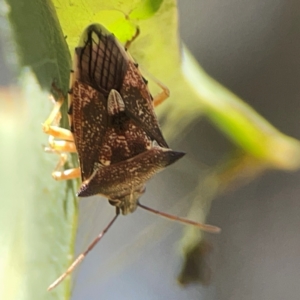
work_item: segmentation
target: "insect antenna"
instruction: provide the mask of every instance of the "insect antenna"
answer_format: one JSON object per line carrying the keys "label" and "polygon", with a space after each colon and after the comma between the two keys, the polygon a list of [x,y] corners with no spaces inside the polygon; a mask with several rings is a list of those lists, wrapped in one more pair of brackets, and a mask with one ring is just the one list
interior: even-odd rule
{"label": "insect antenna", "polygon": [[201,223],[197,222],[187,219],[177,216],[165,213],[151,208],[144,205],[139,202],[138,201],[137,205],[145,210],[161,216],[166,218],[170,220],[176,221],[187,225],[191,225],[199,228],[204,231],[212,233],[218,233],[222,230],[219,227],[211,225]]}
{"label": "insect antenna", "polygon": [[51,290],[61,283],[69,274],[73,272],[76,267],[80,264],[87,255],[96,245],[98,243],[113,224],[117,218],[119,216],[120,212],[119,208],[116,208],[116,214],[114,217],[105,228],[90,244],[85,251],[80,254],[65,272],[59,277],[49,286],[47,290],[49,291]]}

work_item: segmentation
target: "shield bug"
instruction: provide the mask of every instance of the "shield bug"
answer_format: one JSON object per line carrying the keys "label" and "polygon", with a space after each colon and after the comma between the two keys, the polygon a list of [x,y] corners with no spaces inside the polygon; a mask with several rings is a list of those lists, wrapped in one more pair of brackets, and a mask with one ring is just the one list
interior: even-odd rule
{"label": "shield bug", "polygon": [[170,150],[163,136],[153,107],[162,102],[169,94],[167,88],[160,84],[163,90],[159,95],[153,98],[148,90],[147,82],[140,73],[137,65],[116,38],[101,25],[93,24],[88,27],[83,34],[79,45],[75,50],[73,70],[71,74],[69,98],[69,110],[70,130],[63,129],[58,126],[59,120],[59,111],[63,101],[63,96],[57,101],[51,114],[44,124],[44,132],[50,135],[49,142],[51,149],[60,153],[71,152],[78,152],[79,168],[60,171],[66,160],[66,156],[62,155],[59,163],[52,175],[56,180],[64,180],[81,177],[82,183],[78,193],[79,198],[99,194],[107,198],[110,204],[116,207],[116,215],[102,232],[95,239],[90,245],[73,263],[48,289],[51,289],[61,282],[77,266],[99,241],[114,222],[120,213],[124,215],[134,212],[138,206],[152,212],[173,220],[196,226],[210,232],[219,232],[219,227],[202,224],[154,210],[139,203],[139,198],[145,191],[145,182],[155,174],[182,157],[184,153]]}

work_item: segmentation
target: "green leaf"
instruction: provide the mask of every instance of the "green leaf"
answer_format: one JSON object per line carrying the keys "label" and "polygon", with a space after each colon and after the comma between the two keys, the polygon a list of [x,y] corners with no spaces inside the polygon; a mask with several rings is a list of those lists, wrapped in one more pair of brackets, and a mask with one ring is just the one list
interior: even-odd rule
{"label": "green leaf", "polygon": [[6,4],[1,2],[1,14],[6,17],[9,22],[2,22],[1,34],[7,38],[5,46],[5,54],[9,61],[14,62],[13,67],[17,78],[1,95],[1,119],[3,123],[0,132],[0,138],[3,143],[1,161],[3,168],[1,172],[2,192],[0,217],[2,242],[0,247],[0,251],[3,261],[0,271],[2,282],[0,293],[0,299],[59,299],[70,298],[70,279],[52,293],[47,292],[48,285],[71,263],[77,219],[77,205],[75,195],[75,188],[72,182],[55,182],[50,175],[58,161],[58,156],[54,154],[48,154],[43,151],[43,145],[47,145],[47,137],[42,131],[42,124],[52,109],[53,104],[49,99],[52,83],[64,93],[67,91],[70,66],[70,57],[66,43],[51,2],[29,0],[25,2],[7,0]]}
{"label": "green leaf", "polygon": [[16,43],[18,59],[20,66],[28,66],[34,73],[42,89],[49,91],[53,82],[65,92],[68,88],[70,65],[70,58],[64,36],[61,30],[53,7],[50,1],[46,0],[41,2],[32,0],[26,1],[26,4],[16,0],[7,0],[8,17],[13,31],[12,34]]}
{"label": "green leaf", "polygon": [[145,0],[147,1],[143,1],[139,2],[129,15],[129,19],[133,20],[135,19],[139,20],[140,19],[146,19],[154,15],[159,9],[163,1],[164,0]]}

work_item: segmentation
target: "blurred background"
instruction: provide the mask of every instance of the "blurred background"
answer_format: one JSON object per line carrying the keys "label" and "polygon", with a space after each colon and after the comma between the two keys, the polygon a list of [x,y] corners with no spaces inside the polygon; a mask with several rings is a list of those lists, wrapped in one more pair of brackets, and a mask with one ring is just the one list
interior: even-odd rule
{"label": "blurred background", "polygon": [[[221,235],[206,235],[210,255],[206,256],[205,263],[210,279],[210,285],[191,284],[183,288],[177,284],[176,277],[180,272],[183,260],[180,254],[180,242],[183,232],[182,225],[160,219],[140,210],[126,218],[120,218],[100,244],[88,257],[76,276],[73,299],[179,299],[224,300],[277,299],[299,299],[300,260],[299,256],[300,244],[299,232],[300,224],[299,180],[300,173],[287,173],[279,171],[269,171],[245,185],[223,194],[214,199],[207,222],[222,227]],[[300,1],[218,0],[183,0],[178,2],[179,8],[181,38],[208,73],[243,99],[281,131],[300,140],[299,118],[300,114],[300,56]],[[235,148],[226,138],[205,119],[201,119],[179,142],[171,144],[172,148],[186,151],[188,155],[179,162],[154,178],[147,186],[147,190],[142,202],[155,208],[185,216],[193,199],[187,195],[196,188],[198,175],[209,166],[215,166],[225,157],[231,155]],[[81,202],[82,220],[77,248],[80,252],[113,215],[113,209],[104,200],[99,207],[99,198]],[[97,207],[92,218],[90,207]],[[87,222],[88,217],[94,221]]]}
{"label": "blurred background", "polygon": [[[207,222],[222,228],[221,235],[206,234],[203,260],[200,264],[201,273],[199,277],[205,284],[194,282],[183,287],[177,283],[177,277],[181,272],[184,260],[181,249],[185,226],[162,219],[139,209],[132,215],[120,218],[101,242],[89,255],[76,273],[74,279],[73,300],[94,299],[132,300],[136,299],[151,300],[157,299],[222,300],[283,299],[298,300],[300,292],[300,260],[299,255],[300,201],[300,172],[290,173],[278,171],[268,171],[243,185],[234,187],[218,196],[212,203]],[[300,140],[299,114],[300,84],[300,2],[295,0],[286,1],[282,0],[225,0],[179,0],[180,34],[183,41],[210,75],[243,99],[282,132]],[[236,147],[203,117],[179,139],[170,145],[173,149],[185,151],[187,155],[177,163],[158,175],[147,184],[147,191],[141,202],[156,209],[183,216],[187,214],[197,193],[198,180],[234,156]],[[80,202],[80,222],[76,248],[77,253],[81,252],[106,225],[114,215],[114,208],[109,205],[106,200],[95,197]],[[0,82],[5,87],[10,81],[10,71],[1,65]],[[195,262],[190,265],[191,272],[197,272],[199,266]]]}

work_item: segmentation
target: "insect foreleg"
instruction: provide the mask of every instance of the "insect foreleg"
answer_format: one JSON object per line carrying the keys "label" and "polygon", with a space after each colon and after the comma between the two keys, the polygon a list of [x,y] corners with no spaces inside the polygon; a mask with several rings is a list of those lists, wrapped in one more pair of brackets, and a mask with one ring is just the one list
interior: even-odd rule
{"label": "insect foreleg", "polygon": [[74,139],[73,135],[71,131],[67,129],[59,127],[60,126],[49,125],[45,122],[43,125],[43,129],[44,133],[56,138],[68,141],[74,141]]}
{"label": "insect foreleg", "polygon": [[46,120],[43,124],[43,132],[53,137],[69,141],[74,141],[73,135],[69,130],[59,127],[59,123],[61,116],[60,109],[63,103],[64,99],[62,96],[58,101],[55,101],[53,97],[51,95],[51,99],[53,103],[54,101],[54,106],[50,114]]}
{"label": "insect foreleg", "polygon": [[[81,175],[80,168],[72,168],[74,169],[69,169],[62,171],[53,171],[52,173],[52,177],[56,180],[69,180],[79,178]],[[58,166],[60,163],[59,161]]]}
{"label": "insect foreleg", "polygon": [[74,143],[73,142],[65,141],[57,141],[51,136],[50,135],[49,142],[49,147],[45,147],[45,151],[57,153],[59,156],[59,161],[57,165],[52,173],[52,177],[56,180],[68,180],[81,177],[80,176],[80,168],[69,169],[61,171],[67,160],[67,153],[63,153],[66,152],[76,152],[76,148]]}
{"label": "insect foreleg", "polygon": [[56,140],[55,141],[54,136],[50,136],[49,139],[49,146],[44,149],[48,152],[53,152],[60,153],[62,152],[75,153],[77,152],[76,148],[75,143],[71,141],[60,140]]}
{"label": "insect foreleg", "polygon": [[[62,96],[58,101],[55,101],[53,97],[50,97],[55,104],[50,114],[46,120],[43,125],[43,131],[49,135],[49,146],[45,147],[45,151],[49,152],[53,152],[58,154],[60,158],[58,163],[56,167],[52,173],[52,177],[57,180],[67,180],[76,178],[80,177],[80,169],[78,168],[70,169],[61,171],[67,160],[67,153],[77,153],[73,135],[71,131],[58,126],[61,116],[60,109],[63,103],[64,99]],[[61,140],[55,140],[59,138]]]}
{"label": "insect foreleg", "polygon": [[163,90],[160,93],[153,97],[153,103],[154,107],[158,106],[159,105],[170,96],[170,91],[166,85],[165,85],[151,74],[142,68],[141,69],[142,73],[146,75],[149,78],[157,85]]}
{"label": "insect foreleg", "polygon": [[167,86],[166,86],[159,81],[155,78],[150,78],[163,90],[153,98],[153,103],[154,107],[158,106],[159,105],[170,96],[170,92]]}

